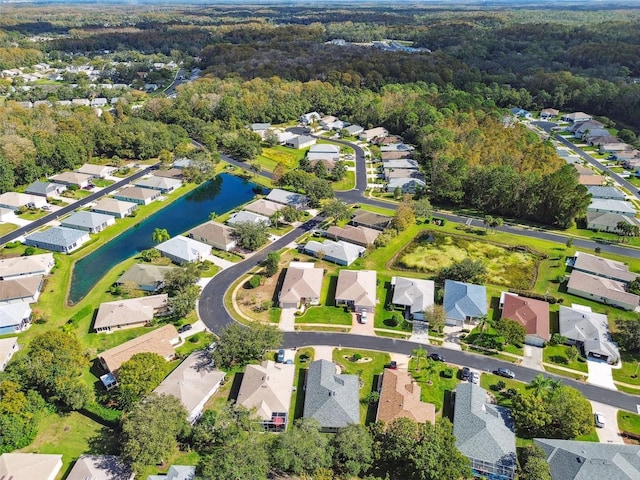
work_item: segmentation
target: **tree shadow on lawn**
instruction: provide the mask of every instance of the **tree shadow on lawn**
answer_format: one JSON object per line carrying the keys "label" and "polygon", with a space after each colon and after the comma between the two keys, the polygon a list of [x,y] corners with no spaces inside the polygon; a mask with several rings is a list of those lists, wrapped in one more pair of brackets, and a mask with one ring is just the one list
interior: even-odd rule
{"label": "tree shadow on lawn", "polygon": [[294,414],[292,419],[290,419],[290,423],[294,420],[303,417],[305,394],[305,387],[307,371],[307,368],[299,368],[298,375],[298,381],[296,387],[296,398],[294,408]]}
{"label": "tree shadow on lawn", "polygon": [[568,360],[566,357],[558,355],[554,355],[549,357],[549,360],[553,363],[564,365],[568,365]]}
{"label": "tree shadow on lawn", "polygon": [[[368,404],[367,409],[365,421],[365,425],[369,425],[376,422],[378,405],[379,401],[372,404]],[[371,384],[370,389],[366,392],[367,394],[371,392],[378,391],[378,384],[381,374],[376,374],[378,375],[373,375],[372,383]]]}
{"label": "tree shadow on lawn", "polygon": [[243,379],[244,373],[242,372],[237,372],[234,376],[234,378],[229,392],[228,401],[236,401],[240,388]]}
{"label": "tree shadow on lawn", "polygon": [[331,275],[329,278],[329,282],[328,286],[327,295],[325,301],[325,305],[327,306],[336,307],[335,300],[335,294],[337,286],[338,275]]}

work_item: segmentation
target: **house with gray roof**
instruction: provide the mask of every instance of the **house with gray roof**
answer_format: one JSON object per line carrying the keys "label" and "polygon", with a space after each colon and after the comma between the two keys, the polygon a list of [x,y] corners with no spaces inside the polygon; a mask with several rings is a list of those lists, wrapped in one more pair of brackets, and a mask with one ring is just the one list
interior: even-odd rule
{"label": "house with gray roof", "polygon": [[534,443],[542,449],[546,455],[546,460],[549,465],[552,480],[603,480],[607,479],[624,480],[636,480],[640,478],[640,445],[635,445],[551,439],[534,439]]}
{"label": "house with gray roof", "polygon": [[374,312],[377,303],[376,298],[376,292],[377,280],[376,271],[370,270],[341,270],[339,273],[335,293],[335,305],[345,305],[356,312]]}
{"label": "house with gray roof", "polygon": [[56,183],[57,183],[69,186],[74,186],[80,189],[83,189],[87,187],[91,184],[91,181],[94,177],[91,175],[84,174],[76,172],[64,172],[50,177],[48,178]]}
{"label": "house with gray roof", "polygon": [[101,303],[99,308],[92,328],[97,332],[112,332],[118,330],[129,328],[142,327],[150,324],[156,316],[166,315],[169,311],[168,298],[168,294],[159,294],[109,302],[105,302]]}
{"label": "house with gray roof", "polygon": [[48,197],[54,195],[59,195],[67,189],[66,185],[61,184],[52,182],[42,181],[37,181],[29,185],[25,191],[26,195],[27,194],[35,195],[43,197]]}
{"label": "house with gray roof", "polygon": [[296,367],[292,364],[276,363],[272,361],[265,361],[259,365],[247,365],[241,383],[236,402],[237,404],[249,409],[256,409],[257,416],[261,419],[264,429],[271,431],[283,431],[287,428]]}
{"label": "house with gray roof", "polygon": [[259,135],[262,140],[264,140],[267,132],[271,127],[271,123],[254,123],[248,126],[248,127],[250,131]]}
{"label": "house with gray roof", "polygon": [[599,198],[600,199],[625,200],[626,198],[625,194],[618,189],[614,187],[602,186],[592,186],[587,188],[587,192],[591,195],[593,199]]}
{"label": "house with gray roof", "polygon": [[178,169],[182,169],[190,167],[193,161],[189,158],[183,157],[184,158],[175,159],[173,163],[173,168]]}
{"label": "house with gray roof", "polygon": [[575,270],[606,278],[623,282],[629,282],[635,280],[639,275],[629,271],[629,267],[624,263],[583,252],[576,252],[575,256],[568,259],[567,264]]}
{"label": "house with gray roof", "polygon": [[398,169],[402,169],[419,170],[419,163],[415,160],[408,158],[403,158],[399,159],[395,159],[383,161],[383,168],[386,170]]}
{"label": "house with gray roof", "polygon": [[418,190],[426,188],[426,183],[419,178],[403,177],[399,178],[391,178],[388,182],[386,186],[387,191],[393,192],[396,188],[400,188],[403,193],[414,193]]}
{"label": "house with gray roof", "polygon": [[590,307],[574,304],[570,307],[560,306],[559,313],[559,330],[560,334],[568,339],[569,343],[574,344],[583,350],[585,356],[605,360],[609,363],[613,364],[617,363],[620,358],[618,347],[612,340],[610,334],[607,315],[592,312]]}
{"label": "house with gray roof", "polygon": [[469,382],[457,384],[455,392],[453,430],[458,450],[470,460],[473,474],[477,477],[491,478],[497,480],[514,480],[517,465],[514,423],[509,409],[490,403],[487,396],[487,391],[476,384]]}
{"label": "house with gray roof", "polygon": [[340,265],[347,266],[351,265],[354,261],[365,254],[367,248],[340,240],[336,242],[328,239],[323,242],[312,240],[306,243],[304,247],[304,253]]}
{"label": "house with gray roof", "polygon": [[226,251],[232,250],[237,246],[237,241],[234,235],[234,229],[230,227],[213,221],[208,221],[196,227],[189,232],[187,236],[193,239],[211,246],[219,250]]}
{"label": "house with gray roof", "polygon": [[61,221],[61,226],[63,227],[86,231],[94,234],[100,232],[109,226],[115,224],[115,219],[113,216],[104,214],[86,211],[77,211]]}
{"label": "house with gray roof", "polygon": [[34,303],[38,300],[44,278],[41,274],[36,276],[22,277],[0,281],[0,305],[20,303]]}
{"label": "house with gray roof", "polygon": [[359,406],[359,378],[355,375],[337,374],[335,364],[326,360],[317,360],[310,364],[307,375],[303,413],[303,417],[316,419],[320,424],[324,432],[334,432],[351,424],[359,424],[360,419]]}
{"label": "house with gray roof", "polygon": [[290,262],[288,267],[278,296],[280,308],[298,308],[302,305],[318,305],[320,301],[324,269],[319,268],[315,268],[315,264],[311,262]]}
{"label": "house with gray roof", "polygon": [[340,161],[340,150],[339,146],[332,144],[315,144],[310,147],[307,153],[307,158],[311,161],[322,159],[332,160],[334,162]]}
{"label": "house with gray roof", "polygon": [[163,266],[148,264],[133,264],[126,272],[121,275],[115,283],[119,286],[127,284],[133,284],[139,289],[148,292],[156,292],[165,287],[165,278],[167,273],[178,267],[167,266]]}
{"label": "house with gray roof", "polygon": [[391,279],[391,285],[393,289],[392,304],[401,307],[405,307],[407,315],[414,320],[425,320],[425,312],[432,308],[434,303],[434,295],[435,287],[434,282],[430,280],[416,279],[398,276]]}
{"label": "house with gray roof", "polygon": [[182,184],[182,180],[174,178],[166,177],[150,176],[150,177],[135,181],[134,184],[136,187],[140,187],[148,189],[157,190],[165,194],[169,193],[179,188]]}
{"label": "house with gray roof", "polygon": [[301,210],[306,208],[308,206],[309,200],[307,196],[298,193],[292,192],[285,190],[276,188],[271,190],[265,199],[267,200],[286,205],[294,207]]}
{"label": "house with gray roof", "polygon": [[566,286],[568,293],[594,301],[632,311],[639,306],[640,296],[626,291],[626,283],[574,270],[572,271]]}
{"label": "house with gray roof", "polygon": [[601,231],[615,233],[619,233],[618,225],[621,221],[627,224],[640,227],[640,222],[637,218],[616,213],[607,213],[587,212],[586,216],[587,224],[587,229],[595,231]]}
{"label": "house with gray roof", "polygon": [[285,145],[287,147],[295,149],[303,149],[315,144],[317,140],[313,137],[306,135],[298,135],[286,140]]}
{"label": "house with gray roof", "polygon": [[31,317],[32,311],[28,302],[18,302],[16,303],[0,304],[0,335],[16,334],[27,329],[31,324]]}
{"label": "house with gray roof", "polygon": [[597,198],[592,200],[590,204],[587,208],[587,212],[602,213],[613,213],[633,217],[636,215],[636,211],[633,205],[629,202],[620,200],[602,199]]}
{"label": "house with gray roof", "polygon": [[227,220],[227,224],[232,226],[243,223],[249,223],[256,224],[261,223],[265,225],[265,226],[269,226],[271,223],[268,217],[255,213],[243,210],[231,215]]}
{"label": "house with gray roof", "polygon": [[389,181],[393,179],[400,178],[416,178],[424,181],[425,177],[423,174],[416,169],[394,168],[384,168],[384,174],[385,180]]}
{"label": "house with gray roof", "polygon": [[208,353],[202,350],[192,353],[176,368],[168,375],[153,392],[159,395],[169,395],[178,399],[188,412],[188,421],[193,425],[202,414],[205,403],[218,391],[225,376],[225,372],[215,369]]}
{"label": "house with gray roof", "polygon": [[315,112],[311,112],[301,115],[300,119],[300,123],[305,124],[303,125],[308,125],[314,122],[314,121],[318,121],[321,119],[321,115],[317,112],[313,111]]}
{"label": "house with gray roof", "polygon": [[352,218],[349,223],[355,226],[363,226],[382,231],[390,226],[392,221],[392,217],[364,210],[362,210]]}
{"label": "house with gray roof", "polygon": [[156,246],[163,256],[170,258],[173,262],[181,265],[190,262],[202,262],[211,252],[211,246],[183,236],[176,236]]}
{"label": "house with gray roof", "polygon": [[6,338],[0,338],[0,372],[4,371],[4,370],[15,352],[19,351],[18,337],[10,337]]}
{"label": "house with gray roof", "polygon": [[117,456],[111,455],[81,455],[74,464],[65,480],[133,480],[134,474],[129,467],[123,464]]}
{"label": "house with gray roof", "polygon": [[172,465],[169,469],[166,475],[162,474],[154,475],[149,475],[146,480],[194,480],[196,477],[196,466]]}
{"label": "house with gray roof", "polygon": [[88,175],[90,175],[94,178],[105,178],[111,175],[119,169],[116,167],[105,165],[100,165],[85,163],[80,168],[76,169],[76,172]]}
{"label": "house with gray roof", "polygon": [[378,137],[385,137],[388,135],[388,131],[383,127],[374,127],[376,128],[369,129],[362,131],[359,135],[359,139],[369,142],[373,140]]}
{"label": "house with gray roof", "polygon": [[350,125],[344,128],[344,129],[350,137],[351,136],[357,136],[361,134],[364,130],[363,126],[357,125]]}
{"label": "house with gray roof", "polygon": [[122,201],[106,197],[108,198],[102,198],[92,209],[93,212],[110,215],[116,218],[121,219],[133,214],[133,213],[138,207],[138,203]]}
{"label": "house with gray roof", "polygon": [[125,187],[113,195],[115,199],[138,204],[139,205],[147,205],[158,198],[161,194],[160,191],[153,189],[138,187]]}
{"label": "house with gray roof", "polygon": [[488,310],[487,303],[486,290],[485,286],[450,280],[445,280],[444,307],[446,317],[445,324],[452,326],[463,326],[465,322],[472,322],[476,319],[486,315]]}
{"label": "house with gray roof", "polygon": [[568,113],[561,116],[561,120],[562,120],[573,123],[582,122],[587,121],[592,119],[592,116],[583,112],[574,112],[572,113]]}
{"label": "house with gray roof", "polygon": [[53,251],[65,253],[69,253],[77,249],[90,240],[90,236],[86,231],[62,227],[52,227],[46,230],[37,231],[27,236],[24,242],[26,245]]}

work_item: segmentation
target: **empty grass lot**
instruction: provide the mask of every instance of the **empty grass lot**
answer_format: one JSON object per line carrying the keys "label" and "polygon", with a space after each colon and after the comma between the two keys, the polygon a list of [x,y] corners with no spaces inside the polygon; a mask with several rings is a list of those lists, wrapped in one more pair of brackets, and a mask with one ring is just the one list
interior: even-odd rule
{"label": "empty grass lot", "polygon": [[300,160],[305,156],[308,149],[297,150],[282,146],[276,146],[272,147],[267,147],[263,148],[262,153],[257,158],[257,162],[267,171],[272,172],[279,163],[283,164],[286,168],[291,169],[296,167]]}
{"label": "empty grass lot", "polygon": [[419,236],[400,253],[396,261],[396,266],[401,269],[414,270],[426,273],[435,274],[442,268],[450,265],[454,262],[469,258],[482,261],[486,267],[492,284],[515,288],[530,288],[535,280],[538,259],[536,255],[529,252],[480,240],[475,240],[460,236],[433,232],[425,232]]}

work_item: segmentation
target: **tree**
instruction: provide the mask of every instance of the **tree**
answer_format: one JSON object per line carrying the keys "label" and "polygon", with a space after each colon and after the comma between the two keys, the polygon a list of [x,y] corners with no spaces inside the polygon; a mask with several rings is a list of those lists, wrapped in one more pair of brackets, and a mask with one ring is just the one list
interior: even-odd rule
{"label": "tree", "polygon": [[190,286],[178,292],[168,300],[169,310],[172,316],[177,319],[186,317],[195,308],[196,302],[200,295],[200,287],[197,285],[190,285]]}
{"label": "tree", "polygon": [[531,390],[533,395],[537,397],[544,397],[550,392],[551,388],[551,377],[545,377],[541,374],[538,374],[527,386],[526,388]]}
{"label": "tree", "polygon": [[173,396],[151,394],[143,401],[139,403],[122,419],[122,459],[127,464],[139,475],[146,467],[160,463],[175,451],[178,445],[178,439],[187,435],[189,428],[187,420],[188,413],[177,398]]}
{"label": "tree", "polygon": [[347,171],[347,167],[345,162],[343,161],[337,161],[334,166],[334,167],[331,172],[331,176],[334,182],[335,181],[339,181],[343,179],[346,175]]}
{"label": "tree", "polygon": [[318,421],[314,419],[302,418],[296,421],[292,429],[279,435],[275,440],[272,447],[272,465],[283,471],[297,475],[304,473],[310,473],[319,468],[329,468],[332,463],[332,449],[327,436],[321,433],[321,427]]}
{"label": "tree", "polygon": [[234,226],[235,234],[238,239],[238,243],[244,248],[253,251],[258,249],[268,242],[269,238],[269,234],[266,223],[262,222],[253,223],[253,222],[246,221],[235,223]]}
{"label": "tree", "polygon": [[166,375],[167,371],[167,363],[160,355],[153,353],[136,353],[128,361],[124,362],[118,371],[118,384],[117,396],[120,407],[124,410],[129,410],[150,393],[160,384]]}
{"label": "tree", "polygon": [[218,216],[218,215],[215,211],[211,211],[209,214],[208,218],[210,221],[214,221]]}
{"label": "tree", "polygon": [[428,324],[429,330],[434,332],[441,333],[444,327],[446,318],[446,313],[443,306],[435,304],[428,309],[424,312],[425,316],[425,320]]}
{"label": "tree", "polygon": [[496,328],[498,332],[504,339],[506,344],[512,344],[521,345],[524,343],[526,332],[525,328],[518,322],[510,319],[502,318],[496,323]]}
{"label": "tree", "polygon": [[260,436],[256,435],[251,437],[245,437],[242,441],[234,442],[233,444],[221,445],[215,448],[212,453],[204,455],[201,459],[198,466],[198,478],[203,478],[209,480],[263,480],[268,477],[270,467],[269,456],[264,443]]}
{"label": "tree", "polygon": [[447,279],[461,282],[482,283],[487,272],[486,268],[482,261],[469,258],[465,258],[459,261],[455,261],[450,265],[441,269],[436,278],[438,283],[443,283]]}
{"label": "tree", "polygon": [[636,352],[640,351],[640,318],[629,320],[617,318],[615,322],[617,332],[615,333],[616,339],[624,350],[628,352]]}
{"label": "tree", "polygon": [[292,206],[286,206],[281,210],[284,221],[288,223],[292,223],[300,220],[304,217],[304,213],[296,208]]}
{"label": "tree", "polygon": [[490,226],[494,219],[493,218],[491,215],[485,215],[485,216],[483,219],[483,223],[485,226],[485,232],[488,231],[489,226]]}
{"label": "tree", "polygon": [[148,262],[150,262],[160,257],[161,255],[160,251],[154,248],[150,248],[152,249],[147,249],[142,251],[140,255],[143,261]]}
{"label": "tree", "polygon": [[433,212],[433,208],[428,198],[423,196],[418,199],[413,201],[413,211],[416,218],[422,218],[425,222],[429,221],[431,217]]}
{"label": "tree", "polygon": [[570,362],[576,360],[579,355],[579,351],[578,349],[575,345],[571,345],[568,349],[566,353],[567,357]]}
{"label": "tree", "polygon": [[0,384],[0,454],[22,448],[30,444],[36,436],[39,422],[46,411],[46,404],[40,395],[32,390],[24,392],[19,384],[10,380],[2,380]]}
{"label": "tree", "polygon": [[171,238],[170,235],[166,229],[160,228],[155,228],[153,232],[152,233],[152,241],[156,243],[160,243],[168,240]]}
{"label": "tree", "polygon": [[335,226],[339,221],[347,219],[349,216],[349,211],[347,206],[339,199],[334,198],[327,201],[323,206],[322,213],[325,217],[332,218]]}
{"label": "tree", "polygon": [[198,265],[190,262],[185,265],[186,266],[174,268],[167,272],[164,280],[166,292],[171,296],[175,295],[191,286],[196,284],[200,277],[199,276]]}
{"label": "tree", "polygon": [[393,192],[394,199],[399,200],[402,198],[402,191],[401,187],[398,186],[397,188],[396,186]]}
{"label": "tree", "polygon": [[436,370],[436,366],[435,362],[436,361],[429,357],[426,359],[426,363],[425,370],[428,376],[428,385],[432,385],[432,378],[433,374]]}
{"label": "tree", "polygon": [[396,209],[396,212],[392,220],[392,225],[396,230],[400,231],[404,230],[415,223],[415,217],[413,209],[413,202],[406,199],[400,203]]}
{"label": "tree", "polygon": [[282,214],[281,210],[276,210],[270,215],[269,219],[271,223],[276,229],[278,228],[280,219],[283,217],[283,212]]}
{"label": "tree", "polygon": [[279,162],[275,167],[272,173],[273,177],[272,180],[275,186],[276,185],[280,185],[283,177],[287,172],[286,168],[283,164]]}
{"label": "tree", "polygon": [[416,360],[416,371],[420,371],[421,362],[424,358],[426,361],[427,355],[427,351],[420,345],[418,348],[413,350],[412,354]]}
{"label": "tree", "polygon": [[541,396],[537,396],[532,394],[518,394],[512,398],[512,407],[511,411],[514,418],[517,429],[518,435],[524,438],[533,438],[541,434],[546,426],[550,424],[552,418],[546,407],[546,399]]}
{"label": "tree", "polygon": [[521,468],[518,474],[518,480],[552,480],[549,464],[547,462],[547,457],[543,449],[535,444],[523,448],[521,454]]}
{"label": "tree", "polygon": [[260,324],[253,324],[249,327],[245,327],[236,323],[232,323],[220,331],[218,346],[212,355],[216,365],[224,368],[237,365],[244,365],[253,360],[257,360],[261,358],[267,350],[280,345],[282,338],[282,332],[273,326]]}
{"label": "tree", "polygon": [[368,429],[362,425],[351,424],[344,428],[340,429],[330,442],[333,448],[333,465],[335,470],[343,476],[348,478],[352,477],[356,477],[369,470],[373,463],[373,439]]}
{"label": "tree", "polygon": [[173,156],[171,152],[165,149],[164,149],[162,150],[161,150],[158,156],[158,160],[160,161],[160,167],[164,170],[166,170],[170,168],[173,163]]}
{"label": "tree", "polygon": [[270,252],[267,256],[264,262],[265,272],[268,277],[275,275],[279,269],[280,255],[278,252]]}

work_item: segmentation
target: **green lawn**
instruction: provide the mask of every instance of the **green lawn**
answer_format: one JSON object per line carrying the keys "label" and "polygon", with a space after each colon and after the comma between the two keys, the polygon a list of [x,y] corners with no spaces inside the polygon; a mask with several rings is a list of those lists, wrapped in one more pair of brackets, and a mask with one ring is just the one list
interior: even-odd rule
{"label": "green lawn", "polygon": [[17,215],[19,218],[24,220],[33,221],[41,218],[48,214],[49,212],[43,210],[37,209],[31,209],[27,210],[23,213]]}
{"label": "green lawn", "polygon": [[303,415],[306,372],[310,363],[314,361],[315,350],[310,347],[299,348],[296,353],[295,360],[295,366],[294,385],[295,389],[292,393],[292,397],[289,415],[289,427],[290,429],[296,419],[301,418]]}
{"label": "green lawn", "polygon": [[279,163],[282,163],[286,168],[291,169],[296,167],[301,159],[305,156],[308,149],[302,149],[298,150],[282,146],[275,146],[273,147],[264,147],[261,154],[256,159],[263,169],[272,172]]}
{"label": "green lawn", "polygon": [[618,425],[619,430],[633,433],[640,436],[640,415],[630,412],[623,410],[619,410],[617,415]]}
{"label": "green lawn", "polygon": [[[336,348],[333,352],[333,361],[342,366],[342,373],[347,374],[358,375],[360,379],[360,400],[364,399],[370,392],[376,390],[377,386],[377,377],[383,372],[385,365],[388,365],[391,359],[389,354],[375,351],[359,350],[343,348]],[[362,403],[360,405],[361,422],[366,423],[367,417],[368,406]],[[361,355],[363,359],[356,361],[352,358],[356,354]]]}
{"label": "green lawn", "polygon": [[351,171],[347,171],[343,179],[339,181],[333,182],[332,185],[333,190],[339,191],[352,190],[355,186],[355,172]]}
{"label": "green lawn", "polygon": [[[507,390],[514,389],[520,393],[526,393],[526,384],[519,381],[498,376],[491,373],[485,373],[480,376],[480,386],[493,394],[496,398],[498,405],[511,408],[511,400],[509,396],[505,394]],[[492,390],[492,386],[496,385],[501,381],[505,384],[505,388],[499,392]]]}
{"label": "green lawn", "polygon": [[[386,309],[386,305],[391,303],[392,294],[391,281],[391,277],[383,274],[377,276],[377,284],[376,293],[378,301],[375,312],[374,319],[374,327],[376,328],[396,330],[410,332],[412,331],[412,325],[404,320],[404,313],[403,309],[396,309],[389,311]],[[400,323],[394,326],[392,320],[394,314],[401,319]]]}
{"label": "green lawn", "polygon": [[[637,377],[640,373],[640,359],[636,356],[626,353],[622,353],[621,355],[622,361],[622,365],[620,369],[616,368],[612,369],[613,375],[613,380],[634,385],[640,385],[640,378]],[[634,392],[640,394],[640,389]]]}
{"label": "green lawn", "polygon": [[82,189],[74,190],[70,190],[68,189],[63,192],[62,192],[61,196],[72,199],[79,200],[88,196],[92,194],[94,192],[87,190]]}
{"label": "green lawn", "polygon": [[[416,381],[421,386],[421,399],[422,401],[434,404],[436,408],[436,412],[442,415],[446,395],[453,391],[459,382],[458,377],[458,368],[439,362],[433,362],[434,372],[429,372],[425,369],[426,363],[423,358],[420,363],[420,370],[417,369],[417,360],[413,357],[409,363],[409,372]],[[445,378],[442,374],[445,369],[452,369],[453,378]]]}
{"label": "green lawn", "polygon": [[17,229],[18,227],[17,225],[10,223],[1,223],[0,226],[0,236],[3,236],[12,231]]}
{"label": "green lawn", "polygon": [[213,255],[228,261],[235,263],[242,261],[244,258],[236,253],[223,251],[215,249],[212,249],[212,253]]}
{"label": "green lawn", "polygon": [[583,372],[588,372],[588,368],[585,361],[580,361],[580,356],[579,358],[570,362],[566,352],[572,347],[564,345],[547,345],[543,351],[543,358],[544,362],[553,363],[564,367]]}
{"label": "green lawn", "polygon": [[345,311],[345,307],[325,306],[312,306],[307,309],[303,315],[295,318],[295,323],[298,324],[313,323],[337,325],[352,325],[352,317],[351,312]]}
{"label": "green lawn", "polygon": [[116,183],[112,180],[103,179],[99,178],[95,178],[97,179],[93,179],[93,184],[97,187],[106,187]]}

